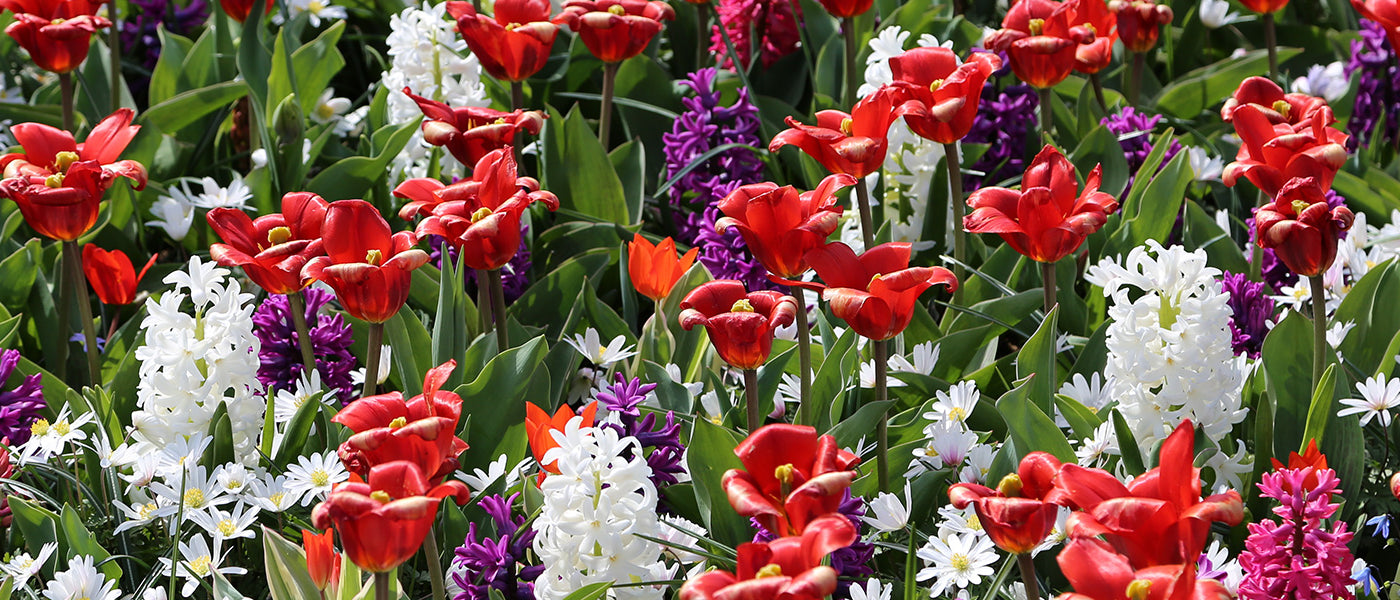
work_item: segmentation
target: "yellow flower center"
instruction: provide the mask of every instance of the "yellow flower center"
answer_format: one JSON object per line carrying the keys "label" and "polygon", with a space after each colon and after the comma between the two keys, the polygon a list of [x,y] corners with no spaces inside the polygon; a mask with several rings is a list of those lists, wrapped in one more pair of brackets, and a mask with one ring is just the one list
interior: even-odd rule
{"label": "yellow flower center", "polygon": [[137,512],[141,520],[148,519],[153,512],[158,508],[154,502],[144,504],[138,507]]}
{"label": "yellow flower center", "polygon": [[521,23],[511,22],[504,27],[508,31],[513,31],[523,26]]}
{"label": "yellow flower center", "polygon": [[1093,33],[1097,36],[1098,33],[1096,27],[1091,23],[1086,22],[1082,26],[1087,29],[1092,33]]}
{"label": "yellow flower center", "polygon": [[286,242],[292,238],[292,234],[289,228],[284,226],[276,227],[269,230],[267,238],[270,244],[275,245],[281,244]]}
{"label": "yellow flower center", "polygon": [[56,173],[45,178],[45,185],[46,187],[55,189],[63,186],[64,178],[64,174],[60,173]]}
{"label": "yellow flower center", "polygon": [[965,420],[967,415],[965,409],[955,406],[948,411],[948,418],[955,421],[961,422]]}
{"label": "yellow flower center", "polygon": [[767,564],[756,572],[755,579],[774,577],[778,577],[783,575],[780,565],[774,564]]}
{"label": "yellow flower center", "polygon": [[377,249],[372,249],[367,252],[365,262],[374,265],[379,265],[383,260],[383,252]]}
{"label": "yellow flower center", "polygon": [[482,207],[473,212],[471,216],[471,222],[476,223],[490,216],[493,212],[490,208]]}
{"label": "yellow flower center", "polygon": [[1312,204],[1302,200],[1295,200],[1290,204],[1294,212],[1300,214],[1308,208]]}
{"label": "yellow flower center", "polygon": [[1128,585],[1126,593],[1127,597],[1131,600],[1145,600],[1148,598],[1152,582],[1148,580],[1139,579],[1133,581]]}
{"label": "yellow flower center", "polygon": [[929,88],[931,92],[936,92],[943,84],[945,80],[943,79],[938,79],[930,82]]}
{"label": "yellow flower center", "polygon": [[1000,481],[997,487],[998,492],[1007,497],[1020,497],[1023,485],[1022,481],[1017,474],[1008,474]]}
{"label": "yellow flower center", "polygon": [[950,558],[950,566],[955,570],[960,572],[968,569],[972,565],[969,559],[965,554],[959,553],[955,553]]}
{"label": "yellow flower center", "polygon": [[70,151],[63,151],[55,154],[55,166],[57,171],[66,172],[69,167],[74,163],[81,159],[77,153]]}
{"label": "yellow flower center", "polygon": [[1286,119],[1288,119],[1291,107],[1289,103],[1283,100],[1279,100],[1272,103],[1272,108]]}
{"label": "yellow flower center", "polygon": [[318,469],[311,474],[311,481],[315,487],[323,487],[329,485],[329,474],[324,470],[320,470]]}
{"label": "yellow flower center", "polygon": [[50,427],[49,422],[45,419],[42,418],[35,421],[31,426],[31,435],[37,437],[46,435]]}
{"label": "yellow flower center", "polygon": [[205,577],[210,574],[212,565],[212,560],[210,556],[204,555],[188,561],[190,570],[201,577]]}
{"label": "yellow flower center", "polygon": [[319,0],[312,0],[308,5],[308,11],[314,13],[318,13],[326,8],[325,4]]}
{"label": "yellow flower center", "polygon": [[204,493],[201,489],[196,488],[187,490],[183,497],[183,501],[187,508],[199,508],[203,506],[206,501]]}
{"label": "yellow flower center", "polygon": [[792,464],[788,463],[775,468],[774,477],[780,482],[789,486],[793,481],[796,473],[796,469]]}
{"label": "yellow flower center", "polygon": [[968,516],[965,521],[968,528],[977,531],[982,531],[983,529],[980,522],[980,518],[974,513]]}
{"label": "yellow flower center", "polygon": [[221,534],[225,537],[229,537],[236,533],[237,529],[236,523],[230,519],[223,519],[218,524],[218,528]]}
{"label": "yellow flower center", "polygon": [[612,14],[621,16],[626,14],[626,9],[619,4],[615,4],[607,8],[607,12]]}
{"label": "yellow flower center", "polygon": [[389,426],[394,429],[400,428],[406,425],[407,421],[405,417],[399,416],[401,417],[397,417],[390,422]]}
{"label": "yellow flower center", "polygon": [[853,119],[849,117],[842,119],[840,126],[840,129],[843,134],[847,136],[853,135]]}
{"label": "yellow flower center", "polygon": [[1044,28],[1044,19],[1030,19],[1028,25],[1029,33],[1034,36],[1042,35]]}
{"label": "yellow flower center", "polygon": [[52,428],[55,433],[60,436],[66,436],[71,430],[70,424],[65,420],[60,420],[52,424]]}
{"label": "yellow flower center", "polygon": [[283,492],[275,492],[266,499],[271,502],[275,506],[280,506],[285,496]]}
{"label": "yellow flower center", "polygon": [[731,306],[731,312],[739,312],[750,313],[755,312],[755,309],[749,300],[745,298],[737,301]]}
{"label": "yellow flower center", "polygon": [[387,503],[391,501],[392,497],[388,493],[381,490],[376,490],[371,493],[370,497],[374,500],[381,503]]}

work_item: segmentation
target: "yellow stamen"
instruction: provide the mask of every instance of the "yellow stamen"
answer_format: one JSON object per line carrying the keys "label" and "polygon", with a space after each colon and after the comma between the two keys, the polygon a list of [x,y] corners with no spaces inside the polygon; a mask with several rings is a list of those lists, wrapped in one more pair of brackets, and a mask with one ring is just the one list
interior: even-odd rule
{"label": "yellow stamen", "polygon": [[276,245],[284,243],[292,238],[292,233],[288,227],[282,226],[273,228],[268,233],[268,240],[272,245]]}
{"label": "yellow stamen", "polygon": [[504,27],[508,31],[513,31],[523,26],[521,23],[511,22]]}
{"label": "yellow stamen", "polygon": [[80,160],[80,156],[76,153],[71,151],[63,151],[55,154],[55,164],[56,170],[64,172],[74,163]]}
{"label": "yellow stamen", "polygon": [[1082,26],[1097,36],[1098,33],[1096,27],[1091,23],[1086,22]]}
{"label": "yellow stamen", "polygon": [[1279,100],[1272,103],[1272,108],[1286,119],[1288,119],[1291,107],[1289,103],[1283,100]]}
{"label": "yellow stamen", "polygon": [[607,8],[607,12],[612,14],[621,16],[626,14],[626,9],[619,4],[615,4]]}
{"label": "yellow stamen", "polygon": [[49,188],[58,188],[63,187],[63,184],[65,176],[61,173],[56,173],[45,178],[45,186]]}
{"label": "yellow stamen", "polygon": [[997,488],[998,492],[1007,497],[1020,497],[1023,485],[1020,477],[1016,474],[1008,474],[1000,481]]}
{"label": "yellow stamen", "polygon": [[1291,205],[1295,213],[1301,214],[1304,211],[1311,206],[1311,203],[1301,200],[1294,200]]}
{"label": "yellow stamen", "polygon": [[930,92],[936,92],[943,84],[945,80],[943,79],[937,79],[932,82],[929,86]]}
{"label": "yellow stamen", "polygon": [[840,127],[841,131],[844,135],[849,136],[853,135],[853,119],[848,117],[842,120]]}
{"label": "yellow stamen", "polygon": [[1042,35],[1045,23],[1043,19],[1031,19],[1028,23],[1028,28],[1031,35],[1036,36]]}
{"label": "yellow stamen", "polygon": [[473,212],[471,216],[471,222],[475,223],[480,221],[491,215],[493,212],[490,208],[482,207]]}
{"label": "yellow stamen", "polygon": [[381,503],[386,503],[391,501],[392,497],[388,493],[381,490],[376,490],[371,493],[370,497],[374,500]]}
{"label": "yellow stamen", "polygon": [[372,265],[379,265],[383,260],[383,252],[377,249],[367,251],[365,263],[366,262]]}
{"label": "yellow stamen", "polygon": [[780,565],[774,564],[767,564],[756,572],[755,577],[757,579],[761,578],[778,577],[783,575]]}
{"label": "yellow stamen", "polygon": [[1149,596],[1152,581],[1142,579],[1138,579],[1131,582],[1127,588],[1126,595],[1131,600],[1146,600]]}
{"label": "yellow stamen", "polygon": [[748,299],[740,299],[733,304],[731,308],[731,312],[741,312],[750,313],[755,312],[755,309]]}
{"label": "yellow stamen", "polygon": [[791,463],[782,465],[775,468],[774,477],[780,482],[784,484],[790,484],[793,482],[796,472],[795,468]]}
{"label": "yellow stamen", "polygon": [[196,488],[187,490],[183,496],[184,506],[192,508],[199,508],[203,507],[206,501],[205,495],[201,489]]}
{"label": "yellow stamen", "polygon": [[49,422],[45,419],[42,418],[35,421],[31,426],[31,435],[36,437],[46,435],[50,427]]}
{"label": "yellow stamen", "polygon": [[405,417],[397,417],[390,422],[389,427],[396,429],[405,426],[407,422]]}

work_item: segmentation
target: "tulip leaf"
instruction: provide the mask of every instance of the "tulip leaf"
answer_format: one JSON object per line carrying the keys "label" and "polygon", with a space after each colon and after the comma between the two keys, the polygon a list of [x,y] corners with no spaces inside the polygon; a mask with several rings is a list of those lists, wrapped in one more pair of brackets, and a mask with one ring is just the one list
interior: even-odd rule
{"label": "tulip leaf", "polygon": [[1266,460],[1270,456],[1283,459],[1304,441],[1303,433],[1312,398],[1312,323],[1296,311],[1288,310],[1286,316],[1265,336],[1260,363],[1264,371],[1267,390],[1274,403],[1273,448],[1256,448],[1257,460]]}
{"label": "tulip leaf", "polygon": [[1299,453],[1305,452],[1309,440],[1316,440],[1321,444],[1331,416],[1336,410],[1335,390],[1336,386],[1336,364],[1328,366],[1316,388],[1313,392],[1302,439],[1298,448]]}
{"label": "tulip leaf", "polygon": [[1188,199],[1186,204],[1182,235],[1184,245],[1188,250],[1203,249],[1208,255],[1208,264],[1233,273],[1248,272],[1249,266],[1246,258],[1232,238],[1206,213],[1199,203]]}
{"label": "tulip leaf", "polygon": [[208,434],[212,442],[206,449],[201,461],[204,465],[220,465],[234,461],[234,453],[230,418],[227,409],[227,403],[221,400],[210,418],[210,424]]}
{"label": "tulip leaf", "polygon": [[216,571],[211,574],[213,584],[214,596],[215,600],[246,600],[246,597],[234,587],[232,583],[228,581],[227,577],[221,573]]}
{"label": "tulip leaf", "polygon": [[[345,20],[332,20],[332,24],[316,38],[287,55],[286,41],[289,37],[285,29],[275,42],[268,83],[267,99],[271,103],[279,103],[288,96],[296,95],[302,114],[310,114],[314,109],[331,78],[346,64],[336,45],[345,30]],[[270,103],[266,109],[271,113],[274,107]]]}
{"label": "tulip leaf", "polygon": [[384,146],[375,144],[378,150],[373,157],[352,156],[339,160],[323,170],[306,184],[306,189],[319,194],[329,201],[361,197],[381,179],[385,177],[388,165],[405,147],[418,127],[416,120],[405,123],[387,125],[374,132],[375,141],[384,139]]}
{"label": "tulip leaf", "polygon": [[1120,411],[1115,408],[1111,412],[1116,436],[1120,451],[1120,455],[1123,464],[1130,474],[1139,475],[1146,471],[1144,460],[1134,435]]}
{"label": "tulip leaf", "polygon": [[1078,401],[1068,396],[1056,393],[1054,397],[1056,406],[1069,424],[1074,435],[1081,439],[1092,437],[1096,428],[1104,422],[1101,416]]}
{"label": "tulip leaf", "polygon": [[455,391],[463,400],[462,418],[468,420],[465,438],[471,446],[463,456],[466,464],[484,465],[501,454],[500,446],[517,433],[522,439],[526,399],[538,397],[527,393],[537,381],[549,390],[548,369],[541,371],[548,350],[543,337],[536,337],[520,345],[502,352],[489,361],[472,382],[458,387]]}
{"label": "tulip leaf", "polygon": [[[1129,230],[1128,247],[1136,247],[1150,240],[1164,240],[1168,238],[1174,226],[1187,189],[1193,179],[1188,152],[1179,152],[1153,176],[1135,206],[1123,208],[1125,215],[1131,213],[1135,215],[1124,224]],[[1144,177],[1146,173],[1139,171],[1136,177]]]}
{"label": "tulip leaf", "polygon": [[303,402],[287,425],[280,443],[272,458],[274,464],[280,467],[286,466],[301,452],[320,406],[322,402],[318,399]]}
{"label": "tulip leaf", "polygon": [[[57,543],[56,557],[68,558],[66,542],[58,536],[58,515],[40,506],[34,501],[14,495],[8,495],[7,501],[13,516],[12,524],[22,533],[26,549],[30,555],[37,556],[45,544]],[[45,576],[52,576],[53,560],[42,568]]]}
{"label": "tulip leaf", "polygon": [[262,530],[264,561],[269,592],[272,600],[299,600],[320,597],[320,592],[312,579],[307,566],[307,556],[301,547],[287,540],[277,532],[264,526]]}
{"label": "tulip leaf", "polygon": [[84,524],[79,514],[70,505],[65,504],[61,511],[59,521],[61,525],[64,539],[67,544],[69,558],[84,555],[91,556],[94,562],[100,564],[99,569],[110,579],[120,581],[123,572],[117,561],[106,561],[111,555],[96,540],[93,535]]}
{"label": "tulip leaf", "polygon": [[1386,352],[1392,339],[1400,332],[1400,314],[1388,300],[1400,297],[1400,261],[1392,260],[1374,267],[1356,283],[1336,311],[1333,322],[1342,323],[1350,322],[1356,324],[1340,345],[1341,354],[1362,373],[1375,373],[1383,366],[1394,365],[1393,354]]}
{"label": "tulip leaf", "polygon": [[[466,349],[471,339],[469,323],[477,322],[477,312],[467,296],[464,280],[465,267],[460,258],[456,261],[445,260],[441,273],[437,309],[433,323],[432,336],[432,362],[436,365],[444,364],[449,360],[456,360],[459,366],[449,376],[443,387],[454,388],[462,383]],[[446,251],[442,256],[449,256]]]}
{"label": "tulip leaf", "polygon": [[23,304],[37,280],[38,264],[36,258],[40,243],[39,239],[33,239],[0,262],[0,304],[7,306],[18,306]]}
{"label": "tulip leaf", "polygon": [[613,584],[612,582],[600,582],[581,587],[564,598],[564,600],[597,600],[604,597]]}
{"label": "tulip leaf", "polygon": [[725,491],[721,485],[721,480],[725,472],[731,469],[743,469],[743,464],[733,452],[740,441],[732,431],[702,418],[695,418],[686,457],[689,471],[695,484],[696,498],[701,516],[707,529],[716,540],[731,547],[752,540],[752,533],[747,519],[740,516],[731,508]]}
{"label": "tulip leaf", "polygon": [[[1099,190],[1117,197],[1124,189],[1129,179],[1129,166],[1124,155],[1122,147],[1117,136],[1103,125],[1097,125],[1087,133],[1069,157],[1081,176],[1086,177],[1097,166],[1102,168],[1102,181]],[[1151,136],[1151,131],[1136,135]]]}
{"label": "tulip leaf", "polygon": [[1053,395],[1058,387],[1056,356],[1059,308],[1057,304],[1045,317],[1040,326],[1021,348],[1016,358],[1016,378],[1024,380],[1029,377],[1028,396],[1036,405],[1042,414],[1053,414]]}
{"label": "tulip leaf", "polygon": [[[1230,96],[1247,77],[1257,75],[1268,70],[1268,51],[1264,49],[1249,51],[1242,57],[1228,57],[1217,62],[1184,74],[1162,89],[1155,101],[1158,112],[1185,119],[1195,118],[1202,112]],[[1278,48],[1277,57],[1280,65],[1302,51],[1294,48]]]}
{"label": "tulip leaf", "polygon": [[1017,453],[1021,458],[1034,451],[1047,451],[1063,462],[1070,463],[1076,462],[1076,455],[1061,430],[1055,425],[1054,421],[1029,398],[1034,380],[1020,380],[1016,387],[1006,393],[997,401],[996,406],[1006,423],[1009,437],[1014,441]]}
{"label": "tulip leaf", "polygon": [[605,149],[587,123],[576,104],[565,117],[552,110],[542,132],[542,139],[545,156],[543,170],[544,187],[552,191],[559,197],[561,208],[571,210],[598,221],[627,225],[630,221],[623,185],[614,169]]}
{"label": "tulip leaf", "polygon": [[828,429],[833,424],[840,421],[841,415],[838,401],[847,388],[848,376],[857,371],[860,360],[859,350],[855,348],[856,336],[854,330],[848,328],[836,341],[826,353],[825,358],[814,372],[809,400],[816,402],[816,407],[830,409],[817,411],[820,423],[807,423],[815,426],[820,430]]}

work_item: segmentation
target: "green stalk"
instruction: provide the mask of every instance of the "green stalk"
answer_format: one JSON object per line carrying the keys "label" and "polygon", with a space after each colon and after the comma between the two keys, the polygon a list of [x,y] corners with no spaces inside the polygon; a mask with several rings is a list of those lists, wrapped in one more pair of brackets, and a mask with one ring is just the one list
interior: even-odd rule
{"label": "green stalk", "polygon": [[1021,572],[1026,594],[1027,600],[1038,600],[1040,596],[1038,584],[1035,573],[1035,569],[1032,557],[1029,553],[1025,553],[1016,555],[1017,564]]}
{"label": "green stalk", "polygon": [[[511,90],[512,110],[524,110],[524,101],[523,82],[519,81],[511,81]],[[514,159],[519,163],[522,157],[522,152],[524,145],[524,140],[522,135],[514,135],[513,139]]]}
{"label": "green stalk", "polygon": [[875,230],[873,222],[870,192],[864,178],[856,178],[855,186],[863,240],[866,250],[873,248],[875,244]]}
{"label": "green stalk", "polygon": [[[1252,244],[1250,260],[1250,280],[1257,282],[1262,281],[1262,263],[1263,261],[1262,248],[1256,235],[1255,242]],[[1257,206],[1261,207],[1268,202],[1268,198],[1261,189],[1258,195]],[[1247,231],[1246,235],[1249,235]]]}
{"label": "green stalk", "polygon": [[312,341],[310,337],[310,329],[305,316],[306,310],[304,290],[287,295],[293,323],[298,339],[298,344],[303,362],[305,376],[309,379],[317,370]]}
{"label": "green stalk", "polygon": [[[73,297],[74,287],[68,274],[67,255],[66,250],[62,255],[59,265],[57,282],[59,293],[59,299],[55,309],[58,319],[58,326],[61,332],[66,332],[70,324],[70,312],[73,305]],[[60,381],[67,381],[67,362],[69,350],[69,342],[64,336],[60,335],[60,342],[56,348],[46,350],[52,353],[52,361],[49,365],[51,370]]]}
{"label": "green stalk", "polygon": [[1139,52],[1133,52],[1130,75],[1131,78],[1128,90],[1128,101],[1131,106],[1138,106],[1141,94],[1142,81],[1145,68],[1145,53]]}
{"label": "green stalk", "polygon": [[118,16],[116,2],[112,2],[108,4],[111,24],[109,30],[108,41],[110,56],[111,112],[116,112],[121,106],[121,49]]}
{"label": "green stalk", "polygon": [[390,600],[389,588],[390,584],[390,572],[376,572],[374,575],[374,580],[375,596],[376,600]]}
{"label": "green stalk", "polygon": [[859,50],[856,40],[854,18],[847,17],[842,19],[842,30],[845,54],[845,87],[843,97],[843,106],[850,107],[856,103],[858,84],[856,69],[856,60]]}
{"label": "green stalk", "polygon": [[697,4],[696,57],[696,70],[704,67],[709,66],[710,12],[705,10],[709,3]]}
{"label": "green stalk", "polygon": [[609,145],[614,89],[616,76],[620,66],[620,63],[606,63],[602,72],[604,76],[602,94],[602,103],[599,124],[599,139],[606,151]]}
{"label": "green stalk", "polygon": [[797,301],[798,307],[795,324],[797,330],[800,367],[800,391],[798,415],[797,422],[805,425],[815,425],[813,412],[815,408],[810,401],[811,383],[811,346],[810,327],[805,302],[805,291],[799,287],[792,287],[793,295]]}
{"label": "green stalk", "polygon": [[62,247],[63,260],[67,268],[67,276],[71,279],[70,287],[75,292],[74,297],[78,307],[81,329],[85,339],[85,351],[87,356],[89,383],[94,386],[102,385],[96,332],[90,305],[90,300],[82,271],[80,254],[75,241],[64,241]]}
{"label": "green stalk", "polygon": [[425,540],[424,551],[427,556],[433,600],[445,600],[445,581],[440,560],[440,553],[435,536],[435,526],[430,528]]}
{"label": "green stalk", "polygon": [[1042,272],[1043,284],[1043,306],[1046,316],[1057,303],[1056,290],[1056,263],[1040,263]]}
{"label": "green stalk", "polygon": [[1322,378],[1326,363],[1326,356],[1329,346],[1326,339],[1327,325],[1327,319],[1325,303],[1325,293],[1323,277],[1321,274],[1309,277],[1311,288],[1312,317],[1314,328],[1312,382],[1315,390]]}
{"label": "green stalk", "polygon": [[362,397],[375,396],[379,373],[379,366],[382,347],[383,323],[372,323],[369,328],[367,338],[367,360],[365,376],[362,393]]}
{"label": "green stalk", "polygon": [[489,282],[490,272],[483,270],[475,270],[475,278],[477,290],[477,296],[476,303],[478,310],[480,332],[484,334],[489,330],[492,325],[493,321],[490,308],[491,304],[490,301]]}
{"label": "green stalk", "polygon": [[[1050,105],[1051,92],[1050,88],[1038,88],[1039,102],[1039,110],[1040,122],[1043,140],[1046,145],[1052,143],[1053,135],[1053,110]],[[1038,150],[1033,149],[1033,152]]]}
{"label": "green stalk", "polygon": [[58,76],[60,84],[61,94],[63,125],[64,129],[72,133],[75,127],[74,112],[74,89],[71,74],[67,73],[63,73]]}
{"label": "green stalk", "polygon": [[1089,76],[1097,102],[1106,115],[1108,110],[1103,90],[1103,87],[1100,79],[1098,73],[1093,73]]}
{"label": "green stalk", "polygon": [[763,425],[763,417],[760,412],[760,402],[758,391],[757,371],[753,369],[745,369],[743,373],[744,381],[747,425],[750,435]]}
{"label": "green stalk", "polygon": [[[954,233],[953,246],[955,262],[954,267],[954,274],[960,285],[965,279],[966,247],[966,241],[963,223],[965,206],[961,173],[961,164],[959,148],[956,143],[944,143],[945,160],[950,186],[950,192],[949,201],[951,205],[953,214],[953,229]],[[955,304],[960,304],[963,286],[959,285],[958,289],[954,293],[953,300]]]}
{"label": "green stalk", "polygon": [[501,269],[492,270],[488,277],[490,288],[492,311],[496,318],[494,327],[498,344],[498,353],[506,351],[510,346],[507,325]]}
{"label": "green stalk", "polygon": [[[888,407],[882,413],[877,426],[877,475],[880,492],[889,492],[889,474]],[[875,366],[875,386],[876,402],[882,402],[887,400],[887,373],[888,351],[887,340],[872,341]]]}
{"label": "green stalk", "polygon": [[1274,13],[1270,12],[1263,15],[1264,28],[1265,32],[1265,43],[1268,49],[1269,69],[1269,73],[1270,79],[1277,80],[1278,74],[1277,44],[1276,37],[1275,18]]}

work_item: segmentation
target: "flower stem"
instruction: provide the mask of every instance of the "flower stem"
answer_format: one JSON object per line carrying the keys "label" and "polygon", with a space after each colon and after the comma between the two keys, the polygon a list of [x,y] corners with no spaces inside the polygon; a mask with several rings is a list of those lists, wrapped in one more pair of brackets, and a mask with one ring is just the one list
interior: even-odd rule
{"label": "flower stem", "polygon": [[800,391],[798,417],[798,423],[806,425],[815,425],[813,412],[815,408],[810,401],[811,381],[811,345],[810,328],[805,301],[805,291],[799,287],[792,287],[793,294],[798,304],[798,308],[795,321],[797,330],[800,367]]}
{"label": "flower stem", "polygon": [[84,334],[90,384],[97,387],[102,384],[95,326],[92,315],[89,296],[82,271],[80,254],[75,241],[64,241],[62,248],[63,259],[66,266],[71,288],[75,292],[74,297],[78,307],[82,333]]}
{"label": "flower stem", "polygon": [[[73,302],[74,283],[68,273],[67,254],[64,250],[59,266],[57,283],[59,292],[59,299],[55,308],[57,315],[60,334],[65,333],[70,325]],[[47,354],[52,352],[52,358],[49,364],[50,369],[59,380],[67,381],[67,361],[69,353],[69,341],[64,335],[60,335],[59,343],[56,348],[45,348]]]}
{"label": "flower stem", "polygon": [[63,122],[63,126],[66,131],[73,132],[75,127],[74,118],[74,89],[71,74],[67,73],[63,73],[58,76],[60,84]]}
{"label": "flower stem", "polygon": [[1044,297],[1043,306],[1044,312],[1048,315],[1057,303],[1056,290],[1056,263],[1040,263],[1042,272]]}
{"label": "flower stem", "polygon": [[365,376],[362,392],[362,397],[375,396],[378,380],[380,359],[382,347],[383,323],[372,323],[368,331],[366,356],[367,360]]}
{"label": "flower stem", "polygon": [[1319,385],[1326,363],[1326,353],[1329,346],[1326,339],[1327,321],[1323,275],[1310,276],[1311,290],[1312,315],[1314,328],[1312,381],[1314,389]]}
{"label": "flower stem", "polygon": [[[961,173],[961,162],[959,148],[957,143],[944,143],[945,160],[950,188],[949,202],[952,208],[953,220],[953,255],[956,261],[954,265],[954,273],[958,282],[963,282],[965,278],[966,246],[966,241],[963,223],[965,206]],[[953,300],[956,305],[961,299],[962,286],[960,285],[954,293]]]}
{"label": "flower stem", "polygon": [[[1039,102],[1040,123],[1042,132],[1043,141],[1046,145],[1052,143],[1054,122],[1053,119],[1053,110],[1050,105],[1051,91],[1049,88],[1038,88]],[[1039,150],[1032,149],[1033,153]]]}
{"label": "flower stem", "polygon": [[109,30],[108,41],[110,56],[111,111],[116,112],[121,106],[121,84],[122,80],[121,69],[121,49],[116,1],[108,4],[110,25]]}
{"label": "flower stem", "polygon": [[1270,79],[1276,80],[1278,75],[1277,43],[1276,39],[1275,18],[1274,13],[1270,12],[1263,15],[1265,41],[1268,51],[1269,73]]}
{"label": "flower stem", "polygon": [[[1263,281],[1262,272],[1263,252],[1256,234],[1254,242],[1251,245],[1251,253],[1249,261],[1249,276],[1250,280],[1256,282]],[[1261,207],[1269,201],[1268,196],[1260,189],[1257,199],[1256,208]],[[1246,239],[1248,239],[1252,232],[1246,232]]]}
{"label": "flower stem", "polygon": [[440,553],[435,536],[435,527],[430,527],[425,540],[424,550],[428,563],[433,600],[445,600],[445,581],[440,560]]}
{"label": "flower stem", "polygon": [[492,313],[495,318],[494,326],[498,345],[498,353],[505,352],[510,346],[508,332],[502,279],[503,275],[501,269],[492,270],[488,277],[491,299]]}
{"label": "flower stem", "polygon": [[306,318],[306,304],[303,290],[287,295],[292,319],[298,340],[298,344],[303,362],[304,374],[309,380],[312,375],[317,372],[317,367],[308,322]]}
{"label": "flower stem", "polygon": [[696,55],[695,69],[700,69],[709,66],[710,17],[709,2],[697,4]]}
{"label": "flower stem", "polygon": [[753,369],[745,369],[743,373],[744,381],[747,424],[750,435],[761,426],[763,417],[760,411],[760,401],[758,391],[757,371]]}
{"label": "flower stem", "polygon": [[865,178],[857,178],[855,186],[862,233],[863,242],[867,251],[875,246],[875,231],[873,223],[870,193]]}
{"label": "flower stem", "polygon": [[376,572],[374,575],[374,582],[375,596],[376,600],[390,600],[389,588],[390,584],[390,572]]}
{"label": "flower stem", "polygon": [[1103,87],[1100,79],[1098,73],[1093,73],[1089,76],[1097,102],[1102,110],[1107,113],[1108,109],[1103,91]]}
{"label": "flower stem", "polygon": [[609,142],[612,117],[612,109],[615,81],[620,65],[619,63],[605,63],[603,71],[602,101],[599,122],[599,139],[606,152]]}
{"label": "flower stem", "polygon": [[[886,408],[878,420],[877,431],[877,475],[880,492],[889,492],[889,473],[888,456],[889,452],[888,429],[888,409]],[[875,364],[875,393],[877,402],[882,402],[886,400],[888,395],[887,384],[887,373],[888,351],[887,340],[872,341],[872,351]]]}
{"label": "flower stem", "polygon": [[1130,106],[1138,106],[1140,98],[1143,75],[1145,67],[1145,53],[1139,52],[1133,52],[1130,75],[1130,82],[1128,88],[1128,101]]}
{"label": "flower stem", "polygon": [[856,100],[858,85],[856,69],[856,59],[859,52],[856,39],[854,18],[847,17],[842,20],[842,32],[844,41],[845,59],[845,88],[843,96],[843,106],[852,107]]}
{"label": "flower stem", "polygon": [[1036,578],[1035,569],[1032,556],[1028,553],[1016,555],[1018,567],[1021,572],[1026,594],[1027,600],[1038,600],[1040,596],[1039,591],[1038,582]]}
{"label": "flower stem", "polygon": [[[516,111],[524,109],[524,101],[523,82],[519,81],[511,81],[511,92],[512,110]],[[524,145],[524,141],[522,136],[517,134],[513,136],[514,159],[519,163]]]}
{"label": "flower stem", "polygon": [[475,278],[477,289],[477,297],[476,301],[479,319],[478,322],[480,332],[484,334],[489,330],[493,321],[490,308],[490,297],[488,280],[491,272],[483,270],[474,270]]}

